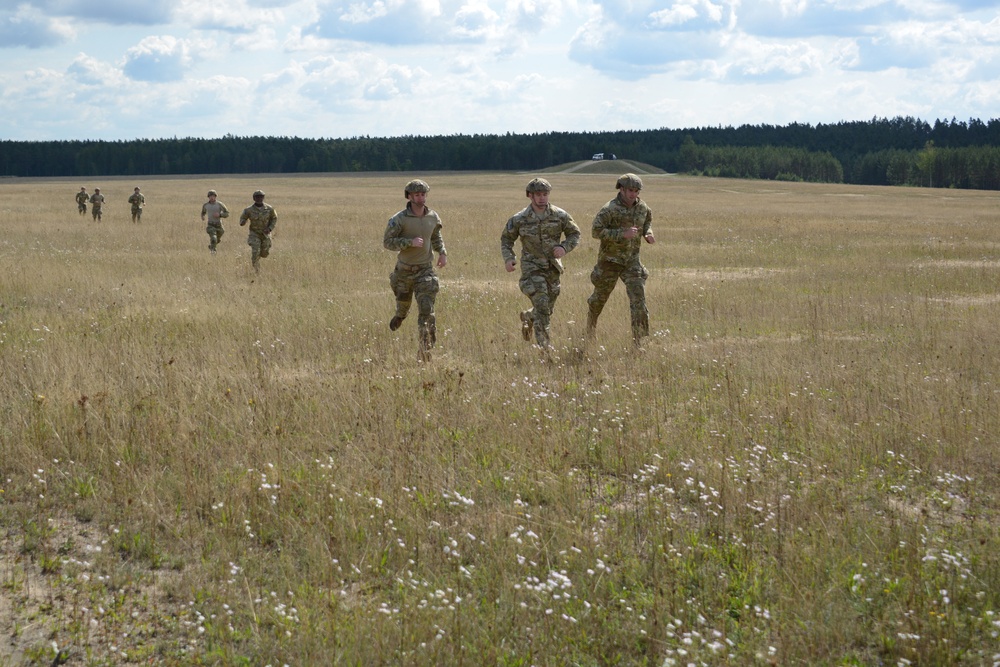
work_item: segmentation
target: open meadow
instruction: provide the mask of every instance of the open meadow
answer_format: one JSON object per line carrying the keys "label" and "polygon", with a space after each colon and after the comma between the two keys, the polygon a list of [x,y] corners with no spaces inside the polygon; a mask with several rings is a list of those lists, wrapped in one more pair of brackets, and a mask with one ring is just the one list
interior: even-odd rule
{"label": "open meadow", "polygon": [[[592,342],[583,336],[597,242],[589,236],[593,215],[614,193],[615,174],[551,173],[552,203],[572,213],[584,235],[569,256],[553,318],[551,358],[521,339],[518,312],[529,305],[500,257],[499,236],[506,219],[527,204],[523,187],[533,174],[432,173],[0,181],[0,665],[848,665],[997,665],[1000,655],[1000,194],[989,192],[785,183],[642,175],[658,243],[642,247],[652,334],[638,351],[632,346],[624,286],[615,289]],[[431,183],[428,204],[442,215],[448,258],[437,301],[438,343],[430,363],[417,361],[416,307],[397,332],[387,329],[394,303],[387,281],[396,257],[381,247],[386,220],[405,205],[402,186],[414,176]],[[255,275],[238,215],[260,187],[279,216],[272,250]],[[217,255],[211,255],[199,210],[210,187],[232,211]],[[108,200],[101,224],[78,215],[73,198],[81,186],[100,187]],[[138,184],[148,200],[141,224],[132,224],[126,199]]]}

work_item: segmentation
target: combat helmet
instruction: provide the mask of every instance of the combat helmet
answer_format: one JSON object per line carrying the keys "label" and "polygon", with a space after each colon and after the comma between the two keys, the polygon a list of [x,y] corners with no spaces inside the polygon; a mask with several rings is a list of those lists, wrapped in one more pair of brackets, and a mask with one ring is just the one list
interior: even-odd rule
{"label": "combat helmet", "polygon": [[616,189],[620,190],[624,188],[639,190],[642,190],[642,182],[639,176],[632,173],[626,173],[619,177],[616,183]]}
{"label": "combat helmet", "polygon": [[552,188],[551,184],[543,178],[535,177],[529,181],[526,187],[526,194],[529,194],[539,192],[550,192]]}
{"label": "combat helmet", "polygon": [[404,198],[413,193],[425,193],[429,192],[430,186],[425,181],[418,179],[414,179],[407,183],[404,188]]}

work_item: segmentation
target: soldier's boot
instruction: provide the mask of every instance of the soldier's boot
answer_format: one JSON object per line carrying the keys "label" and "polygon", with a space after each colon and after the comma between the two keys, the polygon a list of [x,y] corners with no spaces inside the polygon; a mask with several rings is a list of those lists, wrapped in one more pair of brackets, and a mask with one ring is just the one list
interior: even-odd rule
{"label": "soldier's boot", "polygon": [[419,335],[418,353],[417,357],[418,361],[427,362],[431,361],[431,346],[433,348],[432,335],[428,327],[423,327]]}
{"label": "soldier's boot", "polygon": [[520,311],[521,330],[522,336],[524,340],[530,342],[534,323],[530,311]]}
{"label": "soldier's boot", "polygon": [[551,346],[548,327],[541,326],[536,322],[534,322],[534,331],[536,343],[541,349],[546,350],[551,349]]}
{"label": "soldier's boot", "polygon": [[592,310],[588,312],[586,334],[588,338],[592,338],[596,333],[596,329],[599,315]]}
{"label": "soldier's boot", "polygon": [[395,331],[399,329],[402,323],[407,316],[410,305],[408,302],[398,301],[397,299],[396,306],[396,312],[389,322],[389,327],[391,331]]}
{"label": "soldier's boot", "polygon": [[642,338],[649,335],[649,329],[648,314],[634,315],[632,318],[631,326],[633,335],[633,341],[636,346],[641,346]]}
{"label": "soldier's boot", "polygon": [[540,330],[536,330],[536,341],[541,361],[552,363],[554,350],[549,337],[549,333],[547,329],[542,329]]}
{"label": "soldier's boot", "polygon": [[436,344],[436,326],[434,322],[431,322],[426,325],[426,333],[428,345],[429,348],[433,348]]}

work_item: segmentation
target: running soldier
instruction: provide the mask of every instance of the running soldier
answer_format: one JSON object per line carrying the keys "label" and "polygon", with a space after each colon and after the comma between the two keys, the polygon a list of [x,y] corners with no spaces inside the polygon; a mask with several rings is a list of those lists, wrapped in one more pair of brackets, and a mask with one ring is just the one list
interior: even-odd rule
{"label": "running soldier", "polygon": [[210,243],[208,247],[212,254],[216,254],[216,248],[224,233],[224,229],[221,220],[229,217],[230,213],[225,204],[217,201],[217,193],[214,189],[207,192],[208,201],[202,205],[201,216],[202,221],[207,221],[206,231],[210,239]]}
{"label": "running soldier", "polygon": [[597,213],[592,226],[592,236],[600,241],[597,263],[589,277],[595,288],[588,300],[587,332],[589,337],[595,333],[598,319],[611,293],[620,279],[624,283],[630,304],[632,334],[634,343],[638,345],[642,338],[649,335],[648,309],[646,305],[644,286],[649,274],[640,261],[639,255],[642,239],[651,244],[656,243],[652,228],[652,215],[650,207],[638,197],[643,185],[641,180],[636,174],[626,173],[618,178],[616,185],[619,194]]}
{"label": "running soldier", "polygon": [[407,201],[406,207],[390,218],[384,233],[383,244],[387,250],[398,252],[397,262],[390,278],[390,286],[396,298],[395,313],[388,324],[391,331],[397,330],[405,319],[415,296],[418,308],[418,360],[430,361],[430,351],[436,341],[435,299],[439,289],[439,281],[433,267],[433,251],[438,253],[437,268],[444,268],[447,263],[447,253],[441,232],[442,224],[439,214],[425,205],[430,185],[419,179],[409,181],[404,187],[404,196]]}
{"label": "running soldier", "polygon": [[87,209],[87,204],[89,201],[90,196],[87,192],[85,187],[81,187],[80,191],[76,195],[76,201],[78,205],[78,211],[80,215],[86,215]]}
{"label": "running soldier", "polygon": [[543,178],[534,178],[526,185],[526,194],[531,204],[508,220],[501,235],[501,251],[507,272],[514,272],[516,263],[514,245],[517,238],[521,239],[521,277],[519,283],[521,291],[531,300],[532,308],[520,313],[522,335],[525,341],[530,341],[533,329],[536,343],[544,350],[551,348],[549,333],[551,315],[560,290],[560,276],[563,271],[562,258],[579,244],[581,232],[569,213],[549,203],[550,183]]}
{"label": "running soldier", "polygon": [[249,222],[248,244],[252,250],[251,262],[254,270],[259,272],[259,259],[268,257],[271,246],[271,235],[277,222],[277,217],[274,208],[264,202],[265,192],[258,190],[253,193],[254,204],[244,209],[240,217],[240,226],[244,226]]}
{"label": "running soldier", "polygon": [[89,200],[92,206],[92,215],[94,221],[101,221],[102,217],[102,209],[105,198],[101,193],[100,188],[95,188],[95,191]]}
{"label": "running soldier", "polygon": [[131,212],[132,222],[135,223],[141,222],[142,211],[145,201],[144,195],[140,193],[140,189],[137,185],[134,189],[134,193],[128,198],[128,203],[131,204]]}

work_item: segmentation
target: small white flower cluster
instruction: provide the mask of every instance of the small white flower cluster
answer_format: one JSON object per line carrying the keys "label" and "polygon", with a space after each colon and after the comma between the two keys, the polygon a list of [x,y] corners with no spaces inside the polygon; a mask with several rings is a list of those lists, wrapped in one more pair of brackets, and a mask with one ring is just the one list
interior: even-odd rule
{"label": "small white flower cluster", "polygon": [[[278,501],[278,492],[281,488],[279,484],[269,482],[266,472],[260,472],[260,481],[259,490],[268,495],[268,499],[271,505],[276,505]],[[273,463],[268,465],[273,468]]]}

